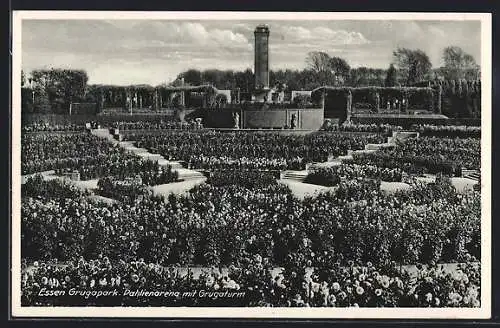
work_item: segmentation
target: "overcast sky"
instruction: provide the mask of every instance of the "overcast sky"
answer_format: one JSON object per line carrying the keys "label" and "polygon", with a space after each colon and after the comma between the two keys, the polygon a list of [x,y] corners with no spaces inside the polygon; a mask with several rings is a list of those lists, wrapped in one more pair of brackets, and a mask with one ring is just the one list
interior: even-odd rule
{"label": "overcast sky", "polygon": [[172,80],[177,74],[190,68],[205,69],[209,68],[242,70],[253,67],[253,31],[256,25],[266,23],[270,28],[270,69],[305,69],[305,57],[309,51],[325,51],[330,55],[344,58],[353,67],[364,66],[378,68],[387,68],[392,60],[392,51],[398,46],[424,50],[429,56],[434,67],[441,66],[441,54],[444,47],[451,45],[459,46],[472,55],[479,64],[481,44],[480,21],[280,21],[187,21],[140,20],[22,20],[22,66],[25,71],[41,68],[73,68],[86,70],[89,76],[89,83],[124,84],[136,84],[143,83],[155,85]]}

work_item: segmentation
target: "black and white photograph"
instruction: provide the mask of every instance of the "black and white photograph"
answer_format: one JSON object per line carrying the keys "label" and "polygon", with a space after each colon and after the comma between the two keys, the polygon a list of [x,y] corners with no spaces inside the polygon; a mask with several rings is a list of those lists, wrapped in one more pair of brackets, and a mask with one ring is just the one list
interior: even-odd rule
{"label": "black and white photograph", "polygon": [[491,310],[491,14],[474,13],[177,12],[17,11],[13,12],[12,127],[11,307],[14,317],[100,317],[361,318],[490,318]]}

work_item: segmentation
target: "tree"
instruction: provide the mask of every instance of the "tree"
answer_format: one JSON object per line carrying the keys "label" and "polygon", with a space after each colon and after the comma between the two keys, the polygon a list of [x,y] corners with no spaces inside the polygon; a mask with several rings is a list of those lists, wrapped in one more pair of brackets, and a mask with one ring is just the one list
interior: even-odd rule
{"label": "tree", "polygon": [[201,72],[202,80],[203,81],[199,84],[208,84],[206,83],[213,85],[217,88],[224,88],[227,81],[227,80],[224,79],[224,72],[216,69],[211,69]]}
{"label": "tree", "polygon": [[338,57],[330,57],[327,53],[323,52],[309,52],[306,58],[306,63],[310,71],[314,72],[316,76],[317,81],[321,85],[335,85],[342,84],[349,75],[350,67],[347,62],[343,59]]}
{"label": "tree", "polygon": [[330,59],[330,69],[334,74],[336,78],[336,81],[339,81],[341,85],[342,85],[349,75],[350,69],[351,69],[347,61],[342,58],[338,57],[333,57],[331,58]]}
{"label": "tree", "polygon": [[471,55],[464,52],[460,47],[454,46],[448,46],[443,51],[443,63],[444,61],[443,73],[445,78],[454,80],[463,79],[474,80],[478,79],[479,73],[479,66]]}
{"label": "tree", "polygon": [[392,87],[396,86],[396,75],[397,73],[395,68],[393,64],[390,64],[390,66],[387,72],[387,73],[385,81],[385,86],[388,87]]}
{"label": "tree", "polygon": [[25,74],[23,70],[21,70],[21,87],[24,87],[26,82],[26,78]]}
{"label": "tree", "polygon": [[241,72],[237,72],[234,74],[235,86],[237,88],[244,92],[251,92],[254,88],[254,79],[253,72],[248,67],[245,71]]}
{"label": "tree", "polygon": [[228,99],[226,95],[221,93],[219,94],[217,94],[215,98],[215,101],[217,105],[217,107],[221,107],[227,104],[228,103]]}
{"label": "tree", "polygon": [[309,68],[310,69],[316,73],[330,71],[331,67],[331,59],[329,55],[327,53],[323,52],[313,51],[315,52],[309,52],[306,58],[306,63]]}
{"label": "tree", "polygon": [[404,48],[397,48],[393,53],[394,63],[397,67],[404,77],[405,83],[407,85],[412,85],[425,79],[426,79],[431,71],[432,65],[428,56],[423,51],[419,49],[415,50]]}
{"label": "tree", "polygon": [[31,75],[34,89],[36,94],[40,94],[44,103],[43,107],[47,107],[48,102],[53,111],[66,112],[69,108],[70,102],[80,102],[84,98],[88,79],[87,73],[82,70],[58,69],[51,69],[49,70],[34,70]]}
{"label": "tree", "polygon": [[190,69],[185,72],[181,73],[178,77],[178,79],[180,79],[184,78],[184,82],[189,85],[193,85],[197,86],[202,84],[202,75],[200,71],[196,69]]}

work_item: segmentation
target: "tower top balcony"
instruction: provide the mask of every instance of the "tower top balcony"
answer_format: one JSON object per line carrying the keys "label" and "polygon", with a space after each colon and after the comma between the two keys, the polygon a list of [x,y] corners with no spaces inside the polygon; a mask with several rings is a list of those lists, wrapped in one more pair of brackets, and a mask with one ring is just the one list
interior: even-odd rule
{"label": "tower top balcony", "polygon": [[256,27],[254,32],[255,34],[259,34],[263,33],[265,34],[269,34],[269,26],[265,24],[261,24]]}

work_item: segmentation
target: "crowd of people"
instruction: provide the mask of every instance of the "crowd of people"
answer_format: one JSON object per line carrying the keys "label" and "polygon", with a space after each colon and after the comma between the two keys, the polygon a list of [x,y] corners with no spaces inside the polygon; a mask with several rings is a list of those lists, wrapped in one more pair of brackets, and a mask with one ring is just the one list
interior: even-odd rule
{"label": "crowd of people", "polygon": [[158,153],[170,160],[181,160],[189,163],[191,168],[200,169],[206,169],[210,167],[223,168],[264,169],[275,169],[279,170],[290,169],[297,170],[304,169],[306,164],[310,162],[322,162],[327,160],[329,156],[345,155],[348,150],[356,150],[363,149],[366,144],[384,142],[384,137],[378,134],[347,135],[339,133],[313,133],[305,135],[272,133],[266,132],[259,133],[206,131],[202,132],[174,131],[176,132],[167,131],[161,135],[144,133],[128,134],[126,139],[135,141],[137,147],[145,148],[154,153]]}
{"label": "crowd of people", "polygon": [[400,168],[387,168],[371,165],[345,164],[340,164],[342,165],[330,167],[313,167],[309,172],[305,180],[308,183],[330,186],[334,186],[338,184],[343,180],[366,179],[376,179],[388,182],[402,182],[403,172]]}
{"label": "crowd of people", "polygon": [[453,139],[449,138],[429,137],[421,137],[417,139],[408,139],[399,143],[396,147],[383,149],[373,153],[358,154],[354,154],[352,162],[356,164],[373,165],[378,167],[391,168],[399,168],[408,173],[422,174],[423,173],[443,173],[455,176],[461,176],[462,168],[476,170],[480,170],[481,154],[481,143],[480,139],[472,138]]}

